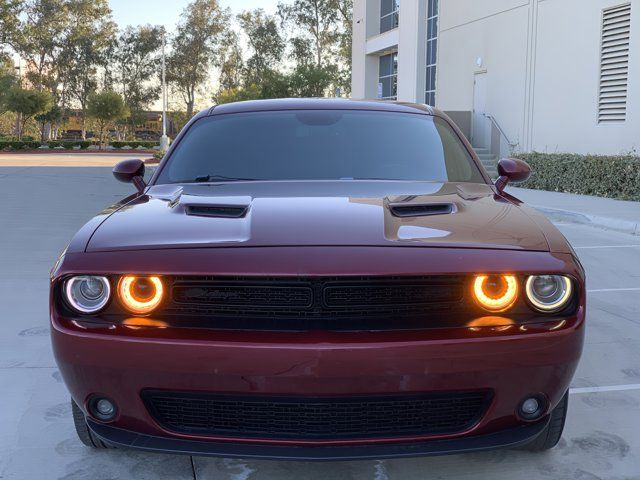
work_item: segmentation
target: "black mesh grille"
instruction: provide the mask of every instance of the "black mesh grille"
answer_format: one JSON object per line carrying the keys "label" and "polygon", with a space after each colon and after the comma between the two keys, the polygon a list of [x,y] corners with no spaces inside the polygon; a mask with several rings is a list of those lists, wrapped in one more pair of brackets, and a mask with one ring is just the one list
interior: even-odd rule
{"label": "black mesh grille", "polygon": [[327,286],[324,290],[325,304],[329,307],[345,308],[354,307],[368,308],[389,305],[399,306],[436,305],[444,303],[455,303],[461,298],[460,290],[458,285],[444,281],[440,284],[416,282],[416,284],[406,283],[394,283],[390,282],[365,284]]}
{"label": "black mesh grille", "polygon": [[177,304],[186,305],[207,305],[225,307],[250,307],[254,309],[289,308],[309,308],[312,303],[312,293],[311,288],[304,286],[285,286],[247,285],[228,283],[193,283],[185,282],[176,284],[173,288],[173,299]]}
{"label": "black mesh grille", "polygon": [[[224,318],[233,319],[234,325],[243,329],[241,320],[283,320],[275,323],[275,327],[298,330],[333,328],[337,325],[341,327],[359,329],[377,329],[386,324],[388,328],[394,328],[388,321],[410,320],[415,326],[430,319],[429,313],[445,313],[450,315],[453,310],[462,306],[465,278],[458,276],[432,276],[428,277],[322,277],[274,278],[254,277],[174,277],[171,301],[164,308],[164,314],[186,316],[206,316],[218,326],[224,325]],[[257,322],[252,327],[271,329],[273,325]]]}
{"label": "black mesh grille", "polygon": [[152,416],[165,428],[174,432],[231,437],[261,438],[305,439],[385,438],[410,435],[444,434],[462,432],[475,424],[486,410],[490,396],[488,392],[448,393],[396,396],[346,397],[288,397],[236,396],[146,391],[142,396]]}

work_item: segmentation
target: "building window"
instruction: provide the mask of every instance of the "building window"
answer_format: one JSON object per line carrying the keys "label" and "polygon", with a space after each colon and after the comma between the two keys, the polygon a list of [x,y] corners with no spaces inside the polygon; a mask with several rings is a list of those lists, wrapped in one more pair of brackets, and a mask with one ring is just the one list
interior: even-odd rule
{"label": "building window", "polygon": [[400,0],[381,0],[381,9],[380,32],[381,33],[391,30],[399,26],[399,12]]}
{"label": "building window", "polygon": [[630,35],[631,23],[631,3],[622,5],[607,9],[603,11],[603,17],[601,47],[601,59],[598,112],[598,123],[614,123],[626,121],[629,68]]}
{"label": "building window", "polygon": [[379,60],[379,86],[378,97],[384,99],[397,99],[397,79],[398,65],[397,60],[398,56],[397,52],[387,55],[381,56]]}
{"label": "building window", "polygon": [[425,103],[432,106],[435,105],[436,85],[437,46],[438,28],[438,0],[428,0],[427,38],[426,66],[426,86]]}

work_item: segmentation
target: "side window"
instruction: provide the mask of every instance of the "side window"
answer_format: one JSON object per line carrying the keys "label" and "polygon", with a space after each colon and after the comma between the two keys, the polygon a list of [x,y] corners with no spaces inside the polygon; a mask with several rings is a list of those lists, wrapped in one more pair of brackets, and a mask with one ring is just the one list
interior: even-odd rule
{"label": "side window", "polygon": [[472,158],[467,150],[451,127],[444,121],[439,118],[435,118],[434,122],[441,139],[442,143],[447,173],[449,178],[464,182],[469,181],[477,182],[481,176]]}

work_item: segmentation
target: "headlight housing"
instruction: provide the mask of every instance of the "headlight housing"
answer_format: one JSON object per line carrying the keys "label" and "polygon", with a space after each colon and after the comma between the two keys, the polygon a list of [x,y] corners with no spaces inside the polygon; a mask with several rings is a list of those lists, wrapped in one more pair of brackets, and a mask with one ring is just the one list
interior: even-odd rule
{"label": "headlight housing", "polygon": [[568,303],[571,299],[573,290],[572,282],[570,278],[560,275],[536,275],[528,277],[526,284],[526,292],[527,298],[532,307],[539,311],[547,313],[556,312],[562,310]]}
{"label": "headlight housing", "polygon": [[157,308],[163,300],[164,294],[164,289],[162,281],[158,276],[148,276],[126,275],[120,279],[118,287],[118,293],[120,301],[125,308],[132,313],[140,315],[148,314]]}
{"label": "headlight housing", "polygon": [[507,310],[517,301],[518,295],[518,279],[513,275],[507,275],[501,274],[499,275],[477,275],[474,281],[473,288],[474,298],[479,305],[486,310],[492,312],[501,312]]}
{"label": "headlight housing", "polygon": [[72,277],[66,280],[64,290],[67,303],[75,310],[80,313],[87,314],[91,314],[96,313],[105,307],[109,300],[111,293],[110,281],[105,276],[83,275]]}

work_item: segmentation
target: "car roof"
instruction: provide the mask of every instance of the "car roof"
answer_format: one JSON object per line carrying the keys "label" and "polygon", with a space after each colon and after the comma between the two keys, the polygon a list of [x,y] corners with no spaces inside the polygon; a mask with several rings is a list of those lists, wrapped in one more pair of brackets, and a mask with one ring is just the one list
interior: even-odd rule
{"label": "car roof", "polygon": [[407,113],[418,113],[432,115],[436,112],[429,105],[382,100],[359,100],[332,98],[288,98],[283,99],[255,100],[224,104],[213,107],[208,110],[208,115],[216,115],[233,113],[288,110],[357,110],[380,111]]}

